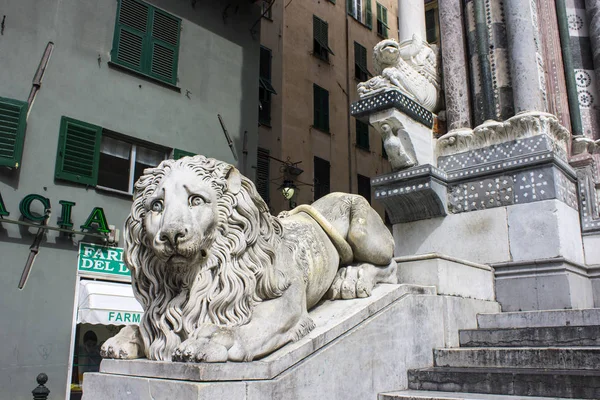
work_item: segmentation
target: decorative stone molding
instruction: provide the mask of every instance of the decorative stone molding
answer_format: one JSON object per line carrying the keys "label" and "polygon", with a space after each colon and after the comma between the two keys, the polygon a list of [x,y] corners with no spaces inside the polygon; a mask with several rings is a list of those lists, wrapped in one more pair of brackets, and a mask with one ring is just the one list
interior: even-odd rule
{"label": "decorative stone molding", "polygon": [[384,92],[373,95],[362,99],[351,104],[351,115],[357,118],[368,122],[368,116],[373,113],[389,109],[396,109],[428,128],[433,128],[433,113],[432,113],[408,97],[397,89],[392,88]]}
{"label": "decorative stone molding", "polygon": [[[539,134],[461,153],[438,157],[438,168],[428,165],[422,165],[376,177],[371,182],[375,198],[384,204],[392,222],[399,223],[453,214],[555,199],[560,201],[575,210],[582,209],[585,216],[586,203],[578,203],[577,188],[578,175],[557,151],[554,140],[544,134]],[[594,192],[581,193],[580,197],[587,198]]]}
{"label": "decorative stone molding", "polygon": [[467,128],[452,131],[439,138],[437,144],[438,157],[481,148],[521,138],[544,134],[553,139],[558,154],[566,159],[567,143],[569,136],[569,131],[559,123],[557,117],[551,114],[542,112],[523,112],[503,122],[493,121],[487,121],[481,125],[471,130]]}
{"label": "decorative stone molding", "polygon": [[393,89],[397,89],[432,113],[436,111],[440,102],[440,82],[437,65],[437,54],[426,41],[421,38],[418,34],[414,34],[411,40],[406,41],[400,44],[394,39],[387,39],[380,42],[374,47],[373,56],[376,76],[367,81],[358,84],[358,94],[361,99]]}

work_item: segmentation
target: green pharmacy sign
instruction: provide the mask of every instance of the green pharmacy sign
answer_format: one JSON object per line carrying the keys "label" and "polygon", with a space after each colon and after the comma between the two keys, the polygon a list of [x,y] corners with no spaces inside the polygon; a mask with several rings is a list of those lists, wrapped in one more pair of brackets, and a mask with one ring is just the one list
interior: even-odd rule
{"label": "green pharmacy sign", "polygon": [[80,274],[101,275],[105,277],[120,278],[119,280],[130,280],[131,274],[129,270],[123,261],[123,248],[103,246],[89,243],[80,243],[78,266],[78,270]]}

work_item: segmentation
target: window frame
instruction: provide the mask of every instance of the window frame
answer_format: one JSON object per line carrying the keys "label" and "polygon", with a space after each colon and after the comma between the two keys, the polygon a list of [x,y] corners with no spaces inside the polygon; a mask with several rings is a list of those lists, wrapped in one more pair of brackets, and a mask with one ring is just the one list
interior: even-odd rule
{"label": "window frame", "polygon": [[261,14],[262,18],[264,18],[270,21],[272,21],[272,8],[270,2],[267,0],[262,0],[261,9]]}
{"label": "window frame", "polygon": [[[151,144],[147,144],[141,140],[137,140],[115,132],[110,131],[106,129],[102,129],[101,139],[107,137],[127,143],[131,145],[129,157],[129,191],[125,191],[97,184],[95,186],[96,190],[106,191],[130,196],[134,194],[135,186],[135,168],[137,152],[138,147],[142,147],[151,150],[161,152],[163,153],[163,158],[161,162],[168,159],[171,152],[171,150],[158,145]],[[98,160],[97,169],[99,174],[101,169],[100,160]],[[99,151],[101,154],[101,145]]]}
{"label": "window frame", "polygon": [[361,82],[367,81],[372,74],[369,72],[367,62],[367,49],[359,43],[355,41],[354,44],[354,50],[355,72],[355,79]]}
{"label": "window frame", "polygon": [[312,54],[317,58],[329,63],[329,54],[335,55],[329,46],[328,35],[328,23],[315,15],[313,15],[313,50]]}
{"label": "window frame", "polygon": [[329,91],[313,82],[313,127],[321,131],[326,133],[330,133],[329,102]]}
{"label": "window frame", "polygon": [[[387,8],[378,2],[376,2],[377,14],[377,34],[382,37],[387,39],[389,36],[389,27],[387,21]],[[381,25],[381,30],[380,28]]]}
{"label": "window frame", "polygon": [[[425,5],[425,11],[426,31],[426,35],[425,40],[430,44],[438,44],[440,39],[439,13],[439,8],[437,0],[435,0],[430,2]],[[427,15],[430,11],[433,16],[433,22],[434,26],[427,28]],[[430,42],[428,37],[429,31],[433,28],[435,32],[435,40],[431,41]]]}
{"label": "window frame", "polygon": [[[372,198],[372,188],[370,182],[371,178],[365,175],[359,174],[357,172],[357,193],[363,197],[371,204]],[[368,195],[368,197],[365,197],[361,192],[361,181],[364,183],[368,183],[369,190]]]}
{"label": "window frame", "polygon": [[[313,202],[323,197],[331,192],[331,162],[327,160],[323,159],[319,157],[313,156],[313,177],[314,185],[313,198]],[[326,183],[325,182],[321,183],[317,177],[317,164],[321,164],[323,167],[327,166],[327,180],[326,185],[327,191],[322,190],[323,186],[320,186]],[[321,174],[318,175],[321,176]]]}
{"label": "window frame", "polygon": [[[271,115],[272,95],[276,95],[277,93],[272,85],[272,50],[262,45],[260,46],[259,77],[259,113],[258,120],[259,124],[269,126],[271,125]],[[266,58],[268,53],[267,69],[268,71],[267,75],[263,75],[263,55],[264,53]]]}
{"label": "window frame", "polygon": [[[118,133],[93,124],[62,115],[59,133],[57,155],[55,169],[55,179],[61,181],[84,185],[102,191],[110,192],[129,196],[133,195],[134,189],[135,166],[138,147],[142,147],[151,150],[161,152],[164,156],[161,162],[168,159],[170,155],[179,152],[185,155],[193,154],[179,149],[174,149]],[[129,192],[105,186],[98,184],[100,168],[100,157],[103,137],[107,137],[127,143],[131,145],[129,156]],[[88,164],[90,172],[89,176],[79,176],[71,171],[65,170],[65,159],[74,157],[83,160],[91,156],[92,162]],[[87,155],[79,148],[76,152],[67,154],[67,145],[73,148],[77,141],[88,141]],[[74,135],[84,128],[87,137],[70,136],[76,139],[69,144],[69,134]],[[69,131],[69,126],[74,126],[73,130]]]}
{"label": "window frame", "polygon": [[[355,119],[356,123],[355,127],[356,133],[356,147],[370,152],[369,128],[369,124],[363,122],[358,119]],[[361,137],[367,140],[359,140],[360,136]],[[367,142],[365,143],[362,142]]]}
{"label": "window frame", "polygon": [[[115,23],[112,48],[110,54],[111,59],[109,65],[124,69],[138,75],[168,86],[176,87],[178,79],[179,54],[181,42],[182,19],[166,11],[146,2],[139,0],[118,0],[115,18]],[[138,28],[131,26],[120,23],[120,17],[123,1],[130,1],[141,5],[147,7],[148,11],[145,32],[141,32]],[[138,67],[119,58],[119,46],[123,29],[133,36],[141,37],[142,43],[140,57],[140,65]],[[171,66],[173,77],[169,79],[152,71],[152,65],[155,43],[167,49],[173,50],[173,62]],[[175,45],[160,39],[153,36],[153,32],[155,17],[157,13],[162,15],[175,21],[177,25],[177,36]]]}
{"label": "window frame", "polygon": [[[366,27],[370,30],[372,29],[372,20],[373,16],[371,4],[372,0],[346,0],[347,8],[347,14],[351,16],[355,20],[362,25]],[[359,9],[358,4],[360,4],[360,12]]]}

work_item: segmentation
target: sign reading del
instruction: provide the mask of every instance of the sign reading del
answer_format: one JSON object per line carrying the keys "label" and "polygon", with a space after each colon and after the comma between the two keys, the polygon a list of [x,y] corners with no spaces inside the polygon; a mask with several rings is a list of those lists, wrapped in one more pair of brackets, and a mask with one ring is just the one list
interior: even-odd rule
{"label": "sign reading del", "polygon": [[109,247],[88,243],[80,243],[79,253],[78,270],[81,273],[88,273],[116,277],[125,277],[130,279],[131,273],[123,261],[123,248]]}

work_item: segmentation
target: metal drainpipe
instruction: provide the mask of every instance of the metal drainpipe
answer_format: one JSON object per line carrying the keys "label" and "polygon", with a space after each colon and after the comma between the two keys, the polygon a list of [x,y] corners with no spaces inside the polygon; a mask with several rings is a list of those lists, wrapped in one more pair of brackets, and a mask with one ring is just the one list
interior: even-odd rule
{"label": "metal drainpipe", "polygon": [[349,56],[349,17],[347,12],[345,10],[345,30],[346,38],[345,42],[346,58],[346,91],[347,105],[346,109],[347,115],[348,143],[348,179],[349,185],[348,192],[352,194],[352,141],[351,132],[350,97],[350,79]]}
{"label": "metal drainpipe", "polygon": [[475,27],[477,51],[481,75],[481,83],[483,100],[484,120],[488,120],[495,119],[494,104],[492,89],[492,79],[490,63],[488,58],[489,46],[488,36],[486,22],[484,0],[473,0],[475,19]]}
{"label": "metal drainpipe", "polygon": [[568,102],[570,111],[570,117],[572,129],[572,135],[583,135],[583,130],[580,109],[578,101],[577,89],[573,65],[573,61],[570,43],[570,37],[568,29],[568,23],[565,0],[556,0],[556,8],[559,31],[563,61],[564,70],[566,81]]}

